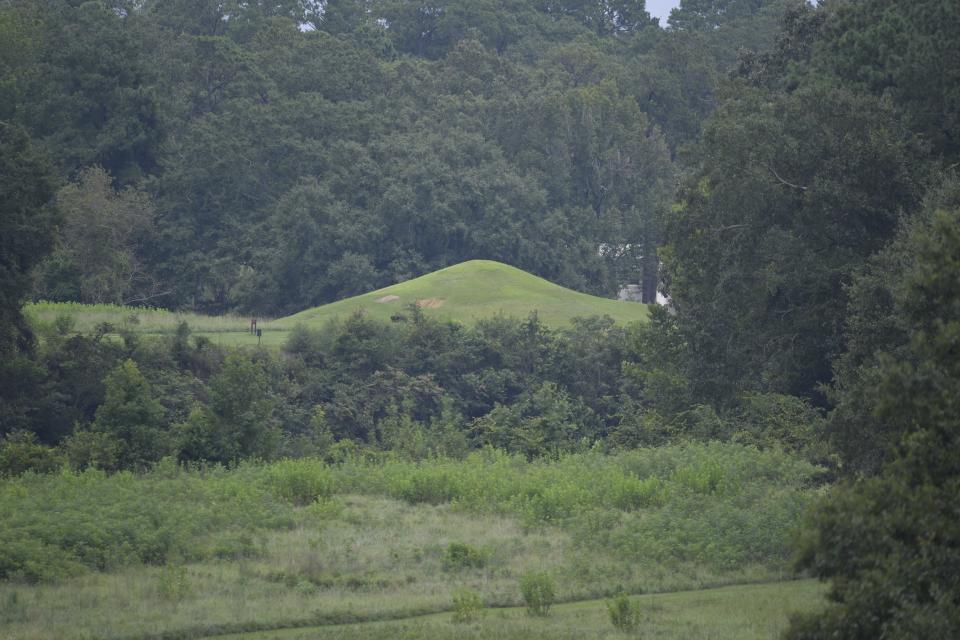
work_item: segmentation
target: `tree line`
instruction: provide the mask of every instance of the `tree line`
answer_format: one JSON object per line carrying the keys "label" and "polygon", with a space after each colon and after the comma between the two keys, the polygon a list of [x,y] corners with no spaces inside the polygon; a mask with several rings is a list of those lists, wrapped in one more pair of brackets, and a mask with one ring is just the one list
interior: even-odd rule
{"label": "tree line", "polygon": [[[611,295],[624,282],[655,282],[656,219],[670,201],[675,171],[671,158],[679,146],[696,138],[700,119],[711,110],[718,74],[735,53],[737,29],[714,35],[715,23],[687,27],[680,10],[675,31],[661,31],[639,1],[444,0],[429,7],[391,0],[184,3],[171,0],[69,2],[0,3],[0,83],[4,87],[0,121],[25,131],[52,162],[60,215],[54,253],[39,266],[31,295],[45,299],[158,305],[211,312],[238,310],[277,315],[324,303],[477,257],[500,260],[580,290]],[[773,8],[782,2],[758,2],[725,22],[750,21],[755,43],[773,39]],[[629,245],[633,250],[599,256],[598,245]]]}
{"label": "tree line", "polygon": [[[45,461],[137,468],[162,455],[214,460],[302,453],[325,456],[392,450],[416,457],[491,444],[533,457],[584,446],[636,448],[680,440],[731,440],[790,450],[820,463],[837,482],[813,513],[799,544],[801,567],[832,582],[827,614],[794,620],[788,638],[952,637],[960,627],[957,541],[960,304],[960,142],[960,13],[951,1],[838,0],[817,4],[752,0],[684,0],[661,31],[638,2],[460,2],[189,3],[159,2],[0,4],[2,191],[4,195],[2,381],[5,451]],[[28,295],[77,300],[144,301],[199,310],[290,311],[373,288],[472,257],[499,259],[580,290],[609,294],[624,280],[660,278],[673,310],[655,309],[650,324],[624,330],[594,318],[555,334],[531,320],[494,319],[469,329],[419,318],[382,326],[358,316],[318,334],[298,330],[282,353],[227,354],[184,331],[165,342],[116,341],[52,332],[35,347],[18,305]],[[600,243],[635,247],[635,252],[599,254]]]}

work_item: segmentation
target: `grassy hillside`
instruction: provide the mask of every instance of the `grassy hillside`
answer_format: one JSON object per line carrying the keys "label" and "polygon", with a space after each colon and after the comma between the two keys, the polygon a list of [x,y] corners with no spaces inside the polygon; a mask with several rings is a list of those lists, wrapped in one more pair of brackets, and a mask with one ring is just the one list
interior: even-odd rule
{"label": "grassy hillside", "polygon": [[624,323],[647,319],[647,309],[645,305],[600,298],[565,288],[506,264],[484,260],[473,260],[449,267],[415,279],[365,294],[303,311],[272,323],[289,328],[298,323],[318,326],[335,317],[344,317],[361,308],[373,317],[387,320],[395,314],[404,313],[406,307],[415,303],[428,315],[470,324],[479,319],[499,313],[509,316],[525,317],[534,310],[545,324],[556,327],[566,326],[572,318],[580,316],[609,315],[619,322]]}
{"label": "grassy hillside", "polygon": [[[332,319],[344,318],[361,309],[372,317],[386,321],[398,314],[409,314],[409,305],[416,304],[426,315],[471,324],[479,319],[497,314],[524,318],[534,311],[546,325],[558,328],[566,327],[572,318],[600,315],[609,315],[620,323],[643,321],[649,316],[646,305],[600,298],[565,288],[516,268],[493,261],[473,260],[382,289],[297,313],[280,319],[260,319],[258,326],[263,329],[262,343],[282,344],[289,331],[299,324],[318,329]],[[210,316],[177,313],[161,309],[147,309],[108,305],[90,305],[45,302],[27,305],[25,312],[35,327],[54,324],[61,318],[69,318],[75,330],[90,332],[103,323],[109,323],[117,330],[126,328],[146,335],[172,333],[181,321],[187,321],[194,332],[204,335],[219,343],[257,345],[257,339],[248,332],[250,318],[236,315]]]}

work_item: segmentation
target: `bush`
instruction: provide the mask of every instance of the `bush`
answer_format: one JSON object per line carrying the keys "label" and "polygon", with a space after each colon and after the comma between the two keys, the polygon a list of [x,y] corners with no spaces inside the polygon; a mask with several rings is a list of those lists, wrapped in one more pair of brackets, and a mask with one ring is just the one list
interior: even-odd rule
{"label": "bush", "polygon": [[98,471],[25,476],[0,482],[0,571],[0,579],[57,580],[89,569],[107,570],[135,563],[164,565],[171,556],[189,562],[214,554],[230,557],[254,555],[253,538],[259,530],[291,527],[294,521],[294,508],[274,495],[261,467],[251,465],[228,471],[216,467],[197,472],[163,467],[146,474],[119,473],[111,475]]}
{"label": "bush", "polygon": [[520,589],[529,615],[546,616],[555,600],[555,593],[553,580],[548,573],[541,571],[532,571],[520,576]]}
{"label": "bush", "polygon": [[454,613],[453,614],[453,622],[460,623],[468,623],[479,619],[483,614],[483,603],[480,595],[473,590],[469,588],[464,587],[455,592],[453,596]]}
{"label": "bush", "polygon": [[187,573],[186,567],[179,564],[166,566],[161,569],[157,584],[158,592],[160,599],[172,602],[179,602],[189,596],[191,590]]}
{"label": "bush", "polygon": [[487,563],[490,555],[488,551],[481,549],[462,543],[452,542],[447,547],[444,554],[443,563],[445,568],[449,570],[454,570],[472,568],[483,568]]}
{"label": "bush", "polygon": [[19,475],[27,471],[46,473],[56,470],[61,464],[62,460],[55,450],[38,442],[34,433],[25,431],[16,431],[0,438],[0,477]]}
{"label": "bush", "polygon": [[306,506],[320,499],[330,497],[333,492],[333,483],[332,474],[329,468],[321,462],[314,460],[302,459],[282,461],[268,467],[268,475],[271,485],[278,496],[297,506]]}
{"label": "bush", "polygon": [[606,603],[610,620],[614,627],[619,630],[626,633],[631,633],[637,630],[641,622],[642,615],[639,603],[631,600],[626,594],[622,592]]}

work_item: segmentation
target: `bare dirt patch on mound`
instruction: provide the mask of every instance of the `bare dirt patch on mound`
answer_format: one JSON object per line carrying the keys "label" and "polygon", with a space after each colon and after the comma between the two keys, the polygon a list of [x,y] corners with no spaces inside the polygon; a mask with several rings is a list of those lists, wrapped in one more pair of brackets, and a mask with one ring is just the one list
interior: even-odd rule
{"label": "bare dirt patch on mound", "polygon": [[427,299],[421,299],[416,302],[417,306],[421,308],[438,308],[442,306],[445,301],[441,299],[433,298]]}

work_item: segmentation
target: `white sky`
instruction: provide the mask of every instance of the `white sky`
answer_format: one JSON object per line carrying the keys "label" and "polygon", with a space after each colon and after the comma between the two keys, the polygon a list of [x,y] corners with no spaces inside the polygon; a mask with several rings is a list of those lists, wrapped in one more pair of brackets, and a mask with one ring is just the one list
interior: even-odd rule
{"label": "white sky", "polygon": [[680,0],[646,0],[646,9],[652,16],[660,18],[660,23],[661,27],[665,27],[669,16],[670,10],[680,4]]}

